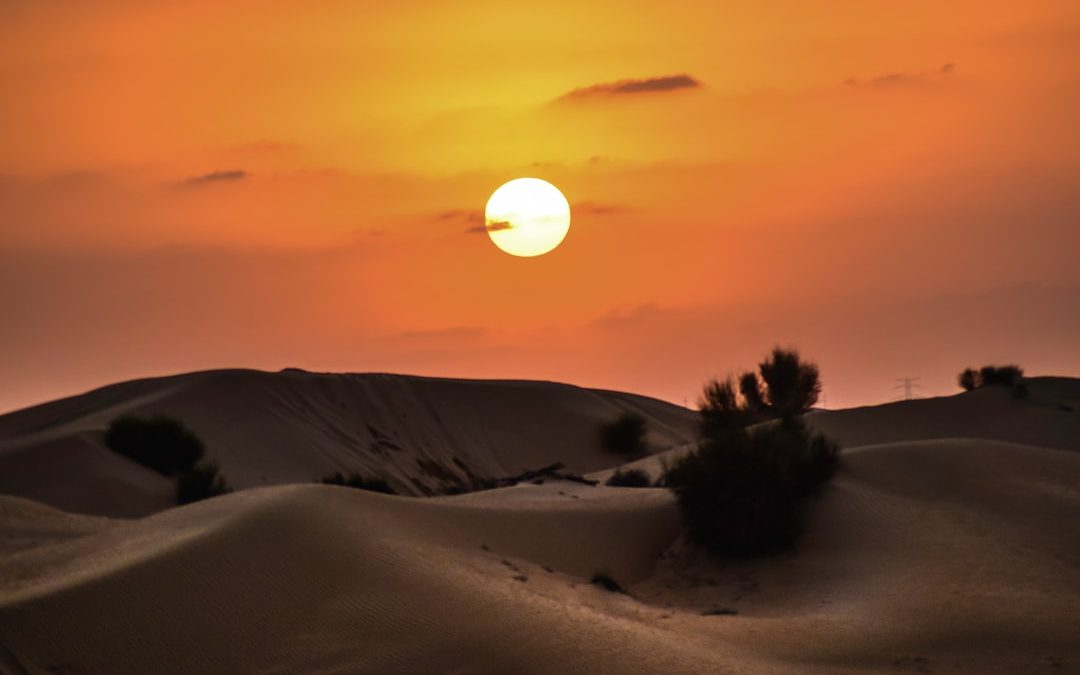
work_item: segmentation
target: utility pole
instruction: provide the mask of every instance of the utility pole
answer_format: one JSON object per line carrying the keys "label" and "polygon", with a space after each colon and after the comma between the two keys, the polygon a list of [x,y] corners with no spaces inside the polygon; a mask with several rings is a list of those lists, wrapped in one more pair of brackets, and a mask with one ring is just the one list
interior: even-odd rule
{"label": "utility pole", "polygon": [[918,377],[905,377],[896,379],[897,385],[893,387],[893,390],[903,390],[902,398],[905,400],[911,400],[913,397],[913,389],[920,388],[923,388],[915,382],[921,378]]}

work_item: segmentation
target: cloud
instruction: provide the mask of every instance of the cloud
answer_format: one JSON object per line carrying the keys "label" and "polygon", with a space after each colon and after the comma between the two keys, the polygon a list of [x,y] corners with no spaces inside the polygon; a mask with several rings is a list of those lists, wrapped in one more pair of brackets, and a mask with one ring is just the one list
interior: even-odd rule
{"label": "cloud", "polygon": [[194,186],[220,182],[230,182],[244,180],[250,176],[245,170],[233,170],[220,170],[201,175],[190,177],[184,180],[184,184]]}
{"label": "cloud", "polygon": [[929,84],[941,81],[955,73],[955,63],[946,63],[939,68],[915,73],[904,72],[888,73],[867,79],[849,78],[843,82],[849,87],[871,88],[889,88],[905,86],[915,86]]}
{"label": "cloud", "polygon": [[502,231],[512,229],[513,225],[507,221],[492,221],[484,224],[470,227],[465,230],[466,233],[473,234]]}
{"label": "cloud", "polygon": [[573,90],[556,99],[560,101],[577,101],[646,93],[661,93],[685,89],[697,88],[702,85],[699,81],[687,74],[681,74],[668,76],[636,79],[626,79],[613,82],[597,84]]}
{"label": "cloud", "polygon": [[471,209],[455,209],[441,212],[437,216],[437,220],[465,223],[475,225],[483,225],[485,218],[484,212],[480,210]]}
{"label": "cloud", "polygon": [[573,215],[594,215],[598,216],[618,214],[627,211],[626,207],[616,204],[602,203],[585,201],[576,203],[573,205],[571,210]]}
{"label": "cloud", "polygon": [[509,230],[513,227],[511,223],[506,221],[498,221],[486,222],[485,213],[480,210],[456,209],[441,212],[437,216],[437,220],[469,225],[463,232],[470,234],[480,234],[495,231]]}

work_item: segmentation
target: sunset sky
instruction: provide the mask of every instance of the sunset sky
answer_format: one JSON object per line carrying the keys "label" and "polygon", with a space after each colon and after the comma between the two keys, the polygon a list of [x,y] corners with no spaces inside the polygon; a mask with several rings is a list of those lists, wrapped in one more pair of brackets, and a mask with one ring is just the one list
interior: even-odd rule
{"label": "sunset sky", "polygon": [[[555,380],[638,392],[692,405],[704,379],[753,365],[774,344],[795,346],[821,366],[829,408],[889,400],[898,377],[919,377],[919,395],[952,393],[959,368],[991,362],[1018,362],[1030,373],[1080,374],[1080,4],[1074,0],[904,2],[769,0],[761,2],[418,2],[0,1],[0,412],[134,377],[231,366]],[[498,185],[525,175],[557,184],[571,204],[573,221],[567,239],[550,254],[523,260],[498,251],[483,231],[483,205]]]}

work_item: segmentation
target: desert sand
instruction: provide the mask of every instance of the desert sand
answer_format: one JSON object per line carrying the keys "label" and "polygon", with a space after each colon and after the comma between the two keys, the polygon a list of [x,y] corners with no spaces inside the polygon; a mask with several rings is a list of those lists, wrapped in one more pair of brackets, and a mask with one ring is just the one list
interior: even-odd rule
{"label": "desert sand", "polygon": [[[843,468],[810,512],[806,532],[796,551],[763,560],[714,562],[685,543],[675,502],[667,490],[597,487],[557,480],[440,497],[390,496],[309,482],[322,473],[349,467],[382,474],[410,496],[455,487],[453,479],[421,470],[418,459],[485,475],[507,475],[560,460],[571,470],[602,477],[620,462],[595,450],[595,425],[627,408],[647,415],[655,455],[635,463],[650,470],[688,447],[693,435],[693,413],[643,397],[552,384],[228,371],[128,383],[0,417],[0,620],[0,672],[135,673],[163,672],[474,673],[1061,673],[1080,669],[1080,380],[1030,379],[1030,397],[1019,401],[1001,389],[852,410],[811,413],[812,423],[844,443]],[[168,483],[100,447],[107,420],[128,411],[173,413],[197,429],[238,493],[170,509]],[[625,586],[627,594],[607,592],[588,582],[600,570]]]}

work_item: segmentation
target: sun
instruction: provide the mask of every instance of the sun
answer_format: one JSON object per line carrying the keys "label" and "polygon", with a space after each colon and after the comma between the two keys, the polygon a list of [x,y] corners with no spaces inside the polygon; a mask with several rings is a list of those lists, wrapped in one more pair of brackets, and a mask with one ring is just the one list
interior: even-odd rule
{"label": "sun", "polygon": [[545,254],[556,248],[567,235],[571,220],[569,203],[557,187],[542,179],[525,177],[509,181],[498,188],[488,200],[485,211],[485,221],[487,233],[495,245],[504,252],[521,257],[533,257]]}

